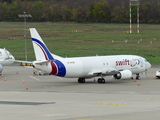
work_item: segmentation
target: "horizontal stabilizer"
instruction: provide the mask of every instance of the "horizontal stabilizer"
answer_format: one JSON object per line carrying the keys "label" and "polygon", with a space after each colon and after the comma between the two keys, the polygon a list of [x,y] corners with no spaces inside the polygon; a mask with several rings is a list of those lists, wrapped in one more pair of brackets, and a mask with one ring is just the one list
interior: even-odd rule
{"label": "horizontal stabilizer", "polygon": [[29,66],[33,67],[33,62],[31,61],[27,61],[15,60],[13,64],[13,65],[18,66]]}
{"label": "horizontal stabilizer", "polygon": [[44,61],[34,61],[34,64],[41,64],[50,62],[52,61],[46,60]]}

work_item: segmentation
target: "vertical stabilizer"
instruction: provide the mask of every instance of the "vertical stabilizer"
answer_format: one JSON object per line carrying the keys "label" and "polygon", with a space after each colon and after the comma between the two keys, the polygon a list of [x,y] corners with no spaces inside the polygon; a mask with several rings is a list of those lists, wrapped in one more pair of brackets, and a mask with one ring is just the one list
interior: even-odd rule
{"label": "vertical stabilizer", "polygon": [[52,55],[45,44],[35,28],[30,28],[30,32],[32,40],[33,48],[34,48],[35,56],[37,61],[50,60],[54,60],[54,59]]}
{"label": "vertical stabilizer", "polygon": [[8,53],[7,52],[7,51],[4,47],[5,59],[9,59],[10,58]]}

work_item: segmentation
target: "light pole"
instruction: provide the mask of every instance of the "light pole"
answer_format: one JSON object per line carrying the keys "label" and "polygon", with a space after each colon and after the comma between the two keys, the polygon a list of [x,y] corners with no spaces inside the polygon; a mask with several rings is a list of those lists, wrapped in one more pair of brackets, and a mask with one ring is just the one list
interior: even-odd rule
{"label": "light pole", "polygon": [[24,14],[19,14],[18,17],[23,18],[24,18],[24,37],[25,43],[24,47],[25,53],[25,59],[27,62],[27,49],[26,36],[26,18],[30,18],[33,17],[29,14],[25,14],[27,13],[25,11]]}
{"label": "light pole", "polygon": [[132,33],[132,8],[131,10],[132,6],[137,6],[137,32],[138,34],[140,30],[140,26],[139,23],[140,25],[139,14],[139,0],[130,0],[130,33]]}

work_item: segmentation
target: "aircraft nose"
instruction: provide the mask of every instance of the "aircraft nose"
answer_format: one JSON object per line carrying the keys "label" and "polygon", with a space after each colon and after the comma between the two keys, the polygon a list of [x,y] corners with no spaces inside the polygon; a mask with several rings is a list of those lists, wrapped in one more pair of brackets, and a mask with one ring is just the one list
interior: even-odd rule
{"label": "aircraft nose", "polygon": [[149,70],[150,67],[151,69],[151,65],[148,61],[148,66],[147,64]]}
{"label": "aircraft nose", "polygon": [[14,56],[11,56],[11,59],[14,60],[15,60]]}

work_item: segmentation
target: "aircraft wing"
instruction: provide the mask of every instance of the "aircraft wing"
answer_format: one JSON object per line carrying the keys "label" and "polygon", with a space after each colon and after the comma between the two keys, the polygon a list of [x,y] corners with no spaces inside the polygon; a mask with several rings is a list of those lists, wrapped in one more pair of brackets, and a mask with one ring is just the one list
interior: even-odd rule
{"label": "aircraft wing", "polygon": [[110,69],[95,69],[89,72],[88,75],[97,75],[95,76],[104,75],[110,75],[114,74],[118,72],[119,71],[113,68],[108,68]]}
{"label": "aircraft wing", "polygon": [[45,60],[43,61],[34,61],[35,64],[40,64],[52,62],[57,60]]}
{"label": "aircraft wing", "polygon": [[13,64],[11,65],[18,66],[22,66],[29,67],[33,68],[33,62],[31,61],[27,61],[15,60]]}
{"label": "aircraft wing", "polygon": [[28,66],[26,67],[32,67],[33,68],[33,62],[35,63],[34,64],[42,64],[47,63],[52,61],[47,60],[41,61],[35,61],[31,62],[33,61],[27,61],[15,60],[13,64],[13,65],[18,66],[26,66],[24,67]]}

